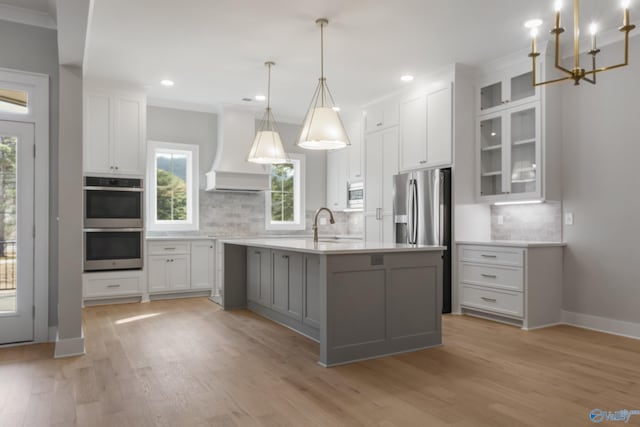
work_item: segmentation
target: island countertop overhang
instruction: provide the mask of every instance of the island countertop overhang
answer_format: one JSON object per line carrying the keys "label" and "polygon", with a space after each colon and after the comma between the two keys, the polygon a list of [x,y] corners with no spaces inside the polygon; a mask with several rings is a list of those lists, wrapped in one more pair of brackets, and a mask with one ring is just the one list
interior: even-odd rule
{"label": "island countertop overhang", "polygon": [[234,238],[224,239],[224,238],[217,241],[226,244],[284,250],[325,255],[354,254],[381,253],[422,252],[435,252],[447,250],[445,246],[436,246],[414,245],[394,243],[368,242],[360,241],[320,240],[316,245],[312,239],[304,238]]}

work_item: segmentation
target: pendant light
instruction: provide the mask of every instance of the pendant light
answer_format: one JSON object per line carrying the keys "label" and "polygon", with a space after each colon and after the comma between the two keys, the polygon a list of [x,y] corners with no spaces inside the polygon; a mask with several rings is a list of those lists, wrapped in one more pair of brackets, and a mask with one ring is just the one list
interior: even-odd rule
{"label": "pendant light", "polygon": [[316,24],[320,25],[321,33],[321,72],[318,84],[314,93],[308,110],[306,114],[302,129],[297,145],[305,149],[318,150],[333,150],[343,148],[350,144],[346,131],[337,111],[338,110],[326,82],[324,75],[324,27],[329,24],[327,19],[316,19]]}
{"label": "pendant light", "polygon": [[270,90],[271,68],[276,63],[268,61],[264,63],[268,68],[268,80],[267,103],[267,107],[255,137],[254,141],[247,158],[247,161],[262,164],[271,164],[286,163],[288,159],[283,147],[281,139],[277,130],[277,126],[270,107]]}

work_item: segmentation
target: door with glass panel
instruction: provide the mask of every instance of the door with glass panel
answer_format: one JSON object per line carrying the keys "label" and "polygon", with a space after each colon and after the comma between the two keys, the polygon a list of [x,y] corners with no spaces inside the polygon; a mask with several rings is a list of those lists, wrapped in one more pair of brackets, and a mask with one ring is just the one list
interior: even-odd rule
{"label": "door with glass panel", "polygon": [[34,232],[34,128],[33,124],[0,121],[0,344],[29,341],[33,340],[34,287],[33,272]]}
{"label": "door with glass panel", "polygon": [[503,135],[503,114],[495,114],[479,119],[479,152],[480,166],[479,170],[480,176],[480,196],[484,198],[502,195],[505,191],[503,184],[503,163],[504,158]]}

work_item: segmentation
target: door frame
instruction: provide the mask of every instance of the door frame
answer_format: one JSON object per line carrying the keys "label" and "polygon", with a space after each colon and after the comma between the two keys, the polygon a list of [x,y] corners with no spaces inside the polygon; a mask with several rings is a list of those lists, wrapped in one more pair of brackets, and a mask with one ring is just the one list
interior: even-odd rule
{"label": "door frame", "polygon": [[49,173],[49,75],[36,73],[0,68],[0,86],[27,91],[31,108],[27,114],[16,114],[0,112],[0,120],[34,124],[35,154],[34,165],[35,169],[34,180],[34,224],[35,228],[34,247],[34,338],[33,342],[47,342],[55,339],[55,332],[49,332],[49,185],[50,178]]}

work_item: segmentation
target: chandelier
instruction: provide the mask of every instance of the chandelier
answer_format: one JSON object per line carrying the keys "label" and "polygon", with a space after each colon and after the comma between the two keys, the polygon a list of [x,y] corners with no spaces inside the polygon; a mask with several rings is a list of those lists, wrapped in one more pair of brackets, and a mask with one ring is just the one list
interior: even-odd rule
{"label": "chandelier", "polygon": [[531,52],[528,56],[532,58],[533,78],[533,85],[538,86],[568,80],[573,80],[575,85],[579,85],[582,80],[592,84],[596,84],[596,75],[601,72],[623,67],[628,65],[629,45],[629,32],[636,28],[629,20],[629,0],[623,0],[623,25],[617,29],[624,34],[624,62],[617,64],[598,68],[596,64],[596,57],[600,50],[597,46],[596,35],[598,28],[596,23],[590,23],[591,47],[586,53],[591,56],[591,70],[585,70],[580,64],[580,45],[579,40],[580,36],[579,17],[579,0],[574,0],[573,20],[573,68],[569,69],[564,67],[560,64],[560,35],[566,31],[561,25],[561,14],[562,4],[558,0],[555,5],[555,27],[549,32],[555,36],[555,67],[567,76],[537,83],[536,72],[537,57],[541,55],[537,50],[538,27],[543,23],[538,19],[527,21],[524,26],[531,30],[532,44]]}

